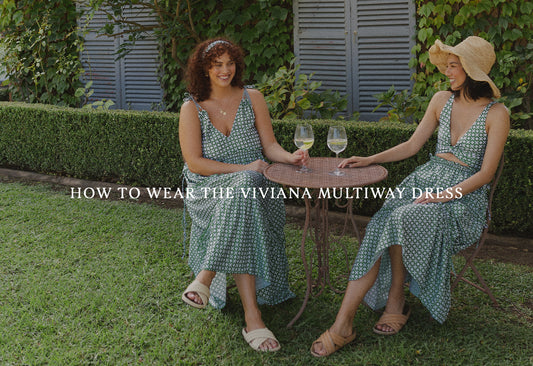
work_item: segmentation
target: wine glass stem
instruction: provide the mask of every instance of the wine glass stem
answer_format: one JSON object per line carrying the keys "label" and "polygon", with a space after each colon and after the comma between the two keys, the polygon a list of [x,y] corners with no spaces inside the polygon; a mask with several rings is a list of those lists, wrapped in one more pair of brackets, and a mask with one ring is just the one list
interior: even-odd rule
{"label": "wine glass stem", "polygon": [[[337,164],[335,171],[335,173],[339,173],[339,169]],[[338,153],[336,153],[336,159],[338,159]]]}

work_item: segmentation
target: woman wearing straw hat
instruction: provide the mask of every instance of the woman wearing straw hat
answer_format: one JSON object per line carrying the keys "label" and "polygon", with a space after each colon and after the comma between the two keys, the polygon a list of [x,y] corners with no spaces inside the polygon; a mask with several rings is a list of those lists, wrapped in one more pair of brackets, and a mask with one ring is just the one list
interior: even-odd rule
{"label": "woman wearing straw hat", "polygon": [[383,335],[397,334],[407,321],[411,311],[405,302],[404,283],[410,283],[410,290],[428,310],[433,318],[441,323],[445,321],[450,307],[450,276],[453,254],[478,241],[485,223],[488,185],[494,175],[502,154],[510,126],[508,111],[503,104],[496,103],[491,99],[500,97],[500,92],[488,75],[495,60],[493,45],[479,37],[471,36],[453,48],[437,40],[429,50],[430,60],[450,81],[450,90],[438,92],[434,95],[421,122],[409,140],[382,152],[368,157],[352,157],[341,162],[340,167],[358,167],[402,160],[415,155],[439,126],[436,154],[409,175],[398,187],[404,189],[404,195],[388,199],[370,222],[351,272],[346,292],[334,324],[312,344],[311,353],[318,357],[327,356],[355,339],[356,333],[352,325],[358,306],[364,301],[375,310],[385,308],[382,316],[373,327],[374,332]]}

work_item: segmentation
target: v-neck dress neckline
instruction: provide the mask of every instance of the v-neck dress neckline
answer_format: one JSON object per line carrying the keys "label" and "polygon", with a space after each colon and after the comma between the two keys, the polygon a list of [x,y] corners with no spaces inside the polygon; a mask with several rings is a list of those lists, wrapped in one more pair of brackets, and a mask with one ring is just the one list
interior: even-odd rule
{"label": "v-neck dress neckline", "polygon": [[466,132],[456,140],[455,145],[451,145],[451,115],[454,99],[454,95],[452,94],[441,111],[439,118],[439,124],[437,146],[435,154],[448,153],[452,154],[465,164],[475,169],[480,169],[483,160],[487,142],[486,124],[486,120],[489,110],[496,103],[492,101],[484,108],[478,117]]}
{"label": "v-neck dress neckline", "polygon": [[236,112],[228,135],[226,135],[221,131],[217,128],[215,126],[212,122],[211,117],[210,117],[208,112],[200,105],[201,111],[205,114],[207,119],[209,123],[212,127],[214,129],[220,133],[220,135],[226,138],[230,138],[235,127],[235,125],[242,107],[244,101],[247,96],[247,92],[246,89],[243,89],[243,92]]}
{"label": "v-neck dress neckline", "polygon": [[482,110],[477,117],[470,126],[457,140],[455,144],[452,144],[451,139],[451,122],[452,124],[451,118],[452,112],[453,114],[454,95],[451,96],[453,97],[450,115],[450,121],[449,125],[450,131],[450,146],[455,147],[471,130],[473,130],[475,125],[479,122],[486,111],[491,105],[491,103],[487,104]]}

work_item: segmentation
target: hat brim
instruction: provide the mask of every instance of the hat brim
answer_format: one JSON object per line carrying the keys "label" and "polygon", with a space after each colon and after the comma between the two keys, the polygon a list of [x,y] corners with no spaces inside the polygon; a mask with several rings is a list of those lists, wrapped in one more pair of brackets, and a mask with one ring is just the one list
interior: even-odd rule
{"label": "hat brim", "polygon": [[449,54],[453,54],[459,57],[462,66],[468,76],[474,80],[488,82],[496,98],[501,97],[500,91],[488,75],[478,68],[474,67],[463,61],[461,51],[455,47],[446,45],[439,40],[436,40],[434,45],[431,46],[429,50],[429,56],[430,62],[436,66],[441,73],[445,74],[447,66],[447,59]]}

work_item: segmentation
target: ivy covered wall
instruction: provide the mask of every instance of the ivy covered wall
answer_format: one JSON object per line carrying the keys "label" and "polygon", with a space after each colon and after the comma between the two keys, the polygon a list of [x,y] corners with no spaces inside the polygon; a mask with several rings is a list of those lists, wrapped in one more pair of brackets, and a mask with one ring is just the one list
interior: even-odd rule
{"label": "ivy covered wall", "polygon": [[[533,80],[533,2],[526,0],[515,1],[499,0],[416,0],[417,10],[417,44],[414,49],[417,57],[412,60],[411,67],[416,67],[417,71],[414,76],[415,84],[412,93],[423,96],[432,96],[434,92],[448,87],[446,79],[429,60],[428,50],[437,38],[447,44],[454,45],[472,34],[486,39],[495,46],[497,62],[494,66],[490,75],[502,92],[502,100],[512,112],[512,127],[533,129],[533,115],[532,110],[533,90],[531,85]],[[425,105],[419,111],[423,113]],[[425,99],[426,104],[430,99]]]}
{"label": "ivy covered wall", "polygon": [[81,86],[80,77],[83,71],[79,58],[79,54],[83,46],[83,42],[77,31],[77,10],[74,2],[70,0],[51,0],[43,1],[21,0],[5,0],[0,3],[0,41],[2,49],[0,53],[0,61],[5,69],[6,75],[9,79],[9,92],[14,100],[36,103],[42,103],[59,105],[78,106],[79,98],[75,96],[75,90]]}
{"label": "ivy covered wall", "polygon": [[[162,83],[166,91],[165,102],[169,109],[177,110],[182,102],[184,87],[181,81],[187,58],[198,41],[219,36],[225,36],[242,46],[245,51],[246,74],[244,76],[247,83],[253,84],[260,80],[264,74],[274,74],[278,68],[289,63],[293,56],[292,27],[292,0],[258,0],[254,1],[240,0],[226,1],[206,0],[192,3],[193,7],[190,11],[183,8],[184,12],[182,16],[190,19],[188,28],[179,23],[168,25],[169,32],[160,32],[163,73]],[[170,3],[170,8],[175,8],[174,4]]]}

